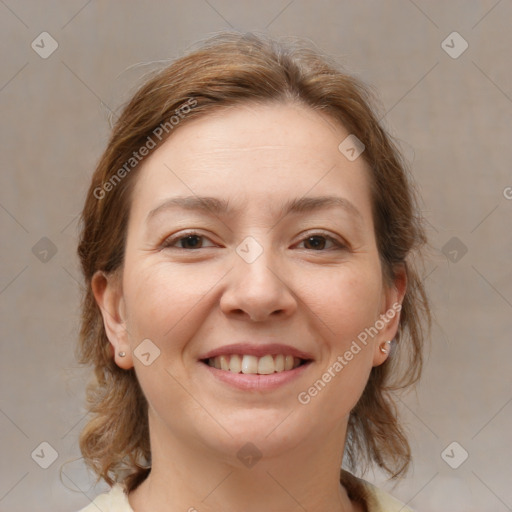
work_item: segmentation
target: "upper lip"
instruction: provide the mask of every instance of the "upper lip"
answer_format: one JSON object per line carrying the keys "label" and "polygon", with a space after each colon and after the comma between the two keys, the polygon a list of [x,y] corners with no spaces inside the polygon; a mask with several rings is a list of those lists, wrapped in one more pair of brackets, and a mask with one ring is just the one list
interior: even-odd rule
{"label": "upper lip", "polygon": [[219,347],[202,354],[199,358],[200,360],[212,358],[223,355],[231,355],[235,354],[242,355],[251,355],[259,357],[262,357],[266,355],[276,355],[280,354],[287,355],[291,355],[300,359],[309,360],[313,359],[312,355],[289,345],[273,343],[267,344],[257,343],[237,343]]}

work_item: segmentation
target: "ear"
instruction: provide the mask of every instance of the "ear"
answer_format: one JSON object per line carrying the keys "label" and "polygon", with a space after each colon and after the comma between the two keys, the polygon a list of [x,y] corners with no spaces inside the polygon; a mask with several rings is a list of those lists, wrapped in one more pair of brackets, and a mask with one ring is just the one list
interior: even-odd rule
{"label": "ear", "polygon": [[[101,311],[105,330],[108,338],[112,346],[113,356],[115,361],[118,366],[124,369],[129,369],[133,367],[133,361],[126,324],[126,319],[125,304],[122,289],[122,279],[117,275],[108,275],[102,271],[97,271],[93,276],[91,283],[91,287],[96,301]],[[123,352],[127,355],[120,357],[118,353]]]}
{"label": "ear", "polygon": [[[373,366],[377,366],[385,362],[389,355],[390,345],[385,343],[394,339],[398,330],[400,319],[400,312],[402,308],[402,303],[405,296],[407,285],[407,273],[405,264],[399,264],[395,269],[395,278],[391,285],[385,284],[383,294],[380,314],[379,319],[385,326],[379,331],[375,338]],[[387,353],[381,351],[381,346],[386,349]]]}

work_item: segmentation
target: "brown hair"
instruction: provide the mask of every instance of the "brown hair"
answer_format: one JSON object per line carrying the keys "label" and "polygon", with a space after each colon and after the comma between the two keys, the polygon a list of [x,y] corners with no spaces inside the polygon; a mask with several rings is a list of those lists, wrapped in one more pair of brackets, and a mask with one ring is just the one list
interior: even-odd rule
{"label": "brown hair", "polygon": [[133,369],[124,370],[115,365],[100,310],[91,291],[91,279],[97,270],[113,273],[122,269],[132,190],[140,157],[144,146],[153,151],[182,124],[220,108],[250,102],[272,102],[295,101],[328,115],[358,137],[366,145],[363,155],[370,169],[372,202],[376,239],[386,281],[391,284],[398,264],[406,267],[408,284],[402,307],[396,349],[384,364],[373,368],[361,398],[350,414],[345,455],[351,469],[365,469],[374,461],[394,478],[406,471],[411,458],[409,445],[398,419],[395,402],[390,393],[410,386],[419,379],[423,362],[422,347],[431,321],[428,300],[416,265],[426,238],[414,190],[398,149],[380,125],[375,112],[374,99],[368,88],[307,45],[283,45],[265,37],[227,33],[211,38],[196,49],[150,77],[127,104],[115,124],[107,147],[94,173],[81,218],[81,236],[78,249],[86,285],[82,306],[82,321],[77,356],[79,363],[94,366],[95,379],[87,388],[88,411],[93,415],[80,434],[80,449],[87,465],[110,485],[120,481],[128,492],[132,490],[149,474],[151,461],[146,401]]}

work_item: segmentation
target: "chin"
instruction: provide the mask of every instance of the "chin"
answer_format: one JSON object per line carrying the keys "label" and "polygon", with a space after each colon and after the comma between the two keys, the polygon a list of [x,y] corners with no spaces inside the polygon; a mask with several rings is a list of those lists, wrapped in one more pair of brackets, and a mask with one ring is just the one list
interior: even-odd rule
{"label": "chin", "polygon": [[277,457],[304,444],[312,433],[307,429],[312,427],[291,408],[275,409],[261,409],[236,410],[231,414],[221,416],[225,419],[221,423],[226,430],[208,428],[203,434],[204,442],[223,454],[235,454],[239,459],[245,455],[257,455],[267,457]]}

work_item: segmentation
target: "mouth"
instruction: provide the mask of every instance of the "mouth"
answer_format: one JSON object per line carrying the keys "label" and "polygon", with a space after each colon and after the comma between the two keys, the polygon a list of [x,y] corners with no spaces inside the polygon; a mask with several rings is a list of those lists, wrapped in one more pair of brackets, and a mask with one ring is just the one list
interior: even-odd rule
{"label": "mouth", "polygon": [[291,371],[299,367],[310,363],[313,359],[308,359],[295,356],[291,354],[267,354],[260,357],[252,354],[238,354],[224,354],[199,360],[208,366],[219,370],[236,374],[269,375],[277,373],[282,373]]}
{"label": "mouth", "polygon": [[265,392],[271,392],[283,386],[287,386],[303,375],[314,361],[313,354],[298,349],[295,346],[277,343],[261,343],[245,342],[222,346],[200,355],[198,362],[214,380],[212,382],[219,382],[232,388],[244,391]]}

